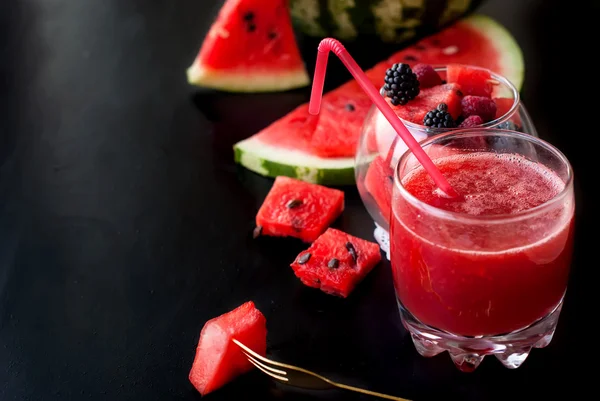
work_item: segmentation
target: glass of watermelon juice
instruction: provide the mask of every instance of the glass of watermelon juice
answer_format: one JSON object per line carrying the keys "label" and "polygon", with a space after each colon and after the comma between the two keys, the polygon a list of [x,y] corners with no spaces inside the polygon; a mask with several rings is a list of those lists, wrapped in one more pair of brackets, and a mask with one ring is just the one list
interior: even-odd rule
{"label": "glass of watermelon juice", "polygon": [[[456,130],[455,128],[436,128],[423,125],[423,116],[431,109],[435,109],[438,103],[446,102],[449,110],[459,121],[464,118],[461,114],[467,114],[462,108],[461,102],[471,93],[479,95],[487,94],[493,102],[494,109],[491,115],[483,116],[484,121],[476,126],[487,128],[498,128],[516,130],[538,137],[536,130],[520,98],[518,89],[506,78],[487,69],[471,66],[458,66],[471,71],[464,74],[458,71],[458,82],[448,82],[448,70],[453,65],[435,67],[441,84],[422,89],[417,98],[404,105],[393,105],[386,99],[401,120],[415,138],[420,141],[432,136]],[[365,119],[355,158],[355,179],[362,199],[376,226],[375,237],[389,258],[389,224],[393,169],[400,157],[408,149],[403,141],[398,139],[394,130],[377,107],[373,106]],[[382,87],[381,96],[386,97]],[[470,75],[478,76],[470,80]]]}
{"label": "glass of watermelon juice", "polygon": [[461,197],[450,200],[436,189],[431,179],[409,150],[401,156],[394,174],[391,227],[391,263],[395,288],[403,325],[408,329],[418,352],[425,357],[448,351],[455,364],[463,371],[473,371],[486,355],[494,355],[508,368],[518,368],[534,348],[545,347],[551,341],[558,319],[567,285],[572,252],[574,212],[575,205],[572,170],[568,161],[560,151],[541,139],[515,131],[473,128],[437,135],[420,143]]}

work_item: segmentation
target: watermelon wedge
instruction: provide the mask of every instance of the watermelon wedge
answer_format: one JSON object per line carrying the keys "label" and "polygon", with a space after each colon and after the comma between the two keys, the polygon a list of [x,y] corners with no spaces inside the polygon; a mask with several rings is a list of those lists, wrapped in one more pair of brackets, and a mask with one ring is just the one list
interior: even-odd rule
{"label": "watermelon wedge", "polygon": [[236,344],[231,341],[236,339],[259,354],[264,356],[266,352],[266,320],[262,313],[257,309],[252,301],[248,301],[233,310],[206,322],[201,332],[193,364],[189,374],[189,380],[203,396],[220,388],[238,376],[251,370],[255,367],[249,362]]}
{"label": "watermelon wedge", "polygon": [[297,45],[291,23],[286,0],[226,0],[205,38],[198,55],[187,71],[188,82],[198,86],[234,92],[254,92],[281,91],[306,86],[310,81]]}
{"label": "watermelon wedge", "polygon": [[290,237],[298,238],[306,242],[312,242],[327,229],[330,224],[341,214],[344,208],[344,192],[339,190],[279,175],[275,180],[273,185],[258,212],[256,218],[257,233],[264,235]]}
{"label": "watermelon wedge", "polygon": [[413,65],[417,63],[436,65],[461,64],[479,66],[490,70],[507,78],[518,90],[522,87],[524,75],[524,62],[521,50],[514,38],[503,26],[488,16],[474,14],[457,22],[445,29],[428,37],[424,38],[414,45],[393,55],[387,60],[388,64],[404,62]]}
{"label": "watermelon wedge", "polygon": [[[324,95],[322,110],[315,120],[308,116],[307,108],[300,107],[291,113],[306,120],[305,124],[292,124],[287,116],[267,127],[257,134],[234,145],[235,160],[243,166],[262,175],[270,177],[285,175],[298,178],[302,180],[330,185],[345,185],[354,183],[354,157],[364,118],[372,103],[353,80]],[[414,45],[397,53],[365,72],[377,87],[382,86],[386,69],[395,62],[403,62],[413,65],[420,63],[436,65],[456,63],[484,67],[506,77],[519,89],[522,85],[524,68],[522,53],[514,39],[504,27],[489,17],[478,15],[472,15],[453,24],[441,31],[418,42]]]}
{"label": "watermelon wedge", "polygon": [[257,134],[234,145],[234,157],[235,161],[250,170],[262,175],[271,177],[282,176],[294,177],[306,182],[327,185],[342,185],[354,183],[354,157],[322,157],[314,152],[311,145],[311,139],[321,116],[313,116],[308,113],[308,104],[303,104],[282,118],[276,121]]}
{"label": "watermelon wedge", "polygon": [[298,278],[306,285],[310,287],[319,288],[326,293],[346,298],[352,292],[356,286],[381,260],[379,245],[350,235],[337,229],[329,228],[311,244],[309,248],[299,254],[291,266]]}

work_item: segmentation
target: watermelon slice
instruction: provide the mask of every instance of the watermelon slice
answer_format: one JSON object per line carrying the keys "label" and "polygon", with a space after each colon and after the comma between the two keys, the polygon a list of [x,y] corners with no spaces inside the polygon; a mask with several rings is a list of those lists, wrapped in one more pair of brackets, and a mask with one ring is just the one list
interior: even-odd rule
{"label": "watermelon slice", "polygon": [[519,90],[522,86],[524,75],[524,62],[522,52],[512,35],[499,23],[487,16],[475,14],[456,22],[445,29],[421,40],[414,45],[393,55],[387,60],[388,64],[399,63],[403,62],[412,65],[419,63],[434,65],[447,65],[452,63],[477,66],[485,68],[505,77]]}
{"label": "watermelon slice", "polygon": [[258,212],[256,218],[257,233],[273,236],[295,237],[307,242],[312,242],[327,229],[330,224],[341,214],[344,208],[344,193],[339,190],[322,186],[283,176],[279,176],[275,180],[273,185]]}
{"label": "watermelon slice", "polygon": [[189,374],[189,380],[203,396],[220,388],[238,376],[249,371],[254,367],[245,357],[238,346],[231,339],[236,339],[259,354],[264,356],[266,352],[266,320],[262,313],[257,309],[252,301],[248,301],[235,309],[220,316],[207,321],[201,332],[193,364]]}
{"label": "watermelon slice", "polygon": [[[307,125],[293,126],[277,121],[254,136],[235,145],[235,161],[262,175],[272,177],[283,175],[328,185],[345,185],[354,183],[353,165],[356,148],[365,116],[372,103],[353,80],[324,96],[322,110],[312,130]],[[524,67],[522,53],[512,36],[498,23],[486,16],[473,15],[457,22],[443,30],[418,42],[413,46],[401,51],[366,72],[376,87],[382,86],[386,69],[395,62],[404,62],[414,65],[418,63],[437,65],[454,63],[469,64],[487,68],[509,79],[519,89],[522,84]],[[353,104],[354,110],[348,110],[348,104]],[[300,113],[297,108],[294,113]]]}
{"label": "watermelon slice", "polygon": [[320,116],[313,116],[308,113],[308,104],[303,104],[282,118],[276,121],[255,135],[234,145],[234,160],[248,169],[262,175],[271,177],[282,176],[294,177],[306,182],[327,185],[345,185],[354,183],[354,157],[341,157],[335,158],[318,156],[311,147],[311,140]]}
{"label": "watermelon slice", "polygon": [[227,0],[223,6],[205,38],[198,55],[192,65],[187,71],[188,81],[195,85],[233,92],[252,92],[281,91],[308,85],[310,81],[297,45],[291,23],[286,0]]}
{"label": "watermelon slice", "polygon": [[306,285],[310,287],[319,288],[326,293],[346,298],[356,286],[381,260],[379,245],[350,235],[337,229],[329,228],[306,250],[300,253],[291,265],[297,277]]}

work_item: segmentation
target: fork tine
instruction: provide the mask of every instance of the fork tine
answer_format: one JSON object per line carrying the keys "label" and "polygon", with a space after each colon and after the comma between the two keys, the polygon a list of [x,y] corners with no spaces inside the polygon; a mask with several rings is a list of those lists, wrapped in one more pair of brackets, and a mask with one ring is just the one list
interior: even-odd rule
{"label": "fork tine", "polygon": [[283,370],[277,369],[269,365],[280,366],[280,364],[273,362],[257,353],[253,351],[249,348],[240,342],[236,339],[232,339],[233,342],[240,347],[242,351],[248,359],[259,364],[263,367],[277,374],[282,375],[287,375],[287,372]]}
{"label": "fork tine", "polygon": [[256,359],[252,356],[243,351],[248,360],[263,367],[263,368],[268,370],[274,373],[282,376],[286,376],[287,372],[282,370],[276,369],[261,362]]}
{"label": "fork tine", "polygon": [[251,363],[260,370],[264,373],[275,379],[283,382],[287,382],[289,380],[285,377],[279,376],[275,374],[264,368],[262,364],[257,363],[255,360],[248,357],[249,362]]}
{"label": "fork tine", "polygon": [[250,355],[256,359],[261,361],[264,363],[271,365],[283,367],[286,367],[287,365],[278,362],[272,361],[266,358],[255,352],[236,339],[235,338],[231,340],[242,349],[248,355]]}

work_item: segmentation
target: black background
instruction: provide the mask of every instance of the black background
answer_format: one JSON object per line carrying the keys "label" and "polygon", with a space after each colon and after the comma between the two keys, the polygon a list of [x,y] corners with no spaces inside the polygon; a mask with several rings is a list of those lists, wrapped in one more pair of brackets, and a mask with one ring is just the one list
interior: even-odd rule
{"label": "black background", "polygon": [[[304,245],[297,241],[271,238],[251,239],[254,216],[272,182],[234,165],[231,146],[308,99],[308,88],[281,94],[240,95],[198,91],[186,83],[185,74],[218,7],[217,1],[195,0],[128,1],[4,0],[0,6],[0,400],[194,400],[200,398],[187,379],[203,322],[252,298],[268,319],[270,357],[294,363],[348,383],[417,400],[553,399],[562,393],[575,400],[591,385],[584,362],[594,361],[593,310],[597,296],[586,287],[593,284],[590,268],[598,265],[592,251],[595,200],[588,191],[597,184],[590,154],[598,131],[593,103],[579,100],[598,92],[598,75],[588,58],[594,54],[598,8],[593,1],[489,0],[479,9],[507,26],[522,47],[526,63],[526,77],[522,95],[541,136],[561,148],[574,165],[577,193],[577,222],[575,258],[565,305],[553,342],[545,350],[535,350],[521,368],[510,371],[488,357],[472,375],[459,372],[445,353],[429,360],[418,355],[399,321],[387,262],[376,268],[346,301],[303,286],[287,266]],[[343,391],[309,392],[274,384],[255,371],[208,396],[212,401],[256,398],[261,400],[366,399]],[[346,211],[335,226],[370,240],[373,226],[355,190],[348,188]],[[359,45],[349,47],[361,65],[367,67],[391,53],[392,47]],[[330,58],[329,88],[350,78],[337,61]],[[311,71],[316,42],[304,40],[301,44]]]}

